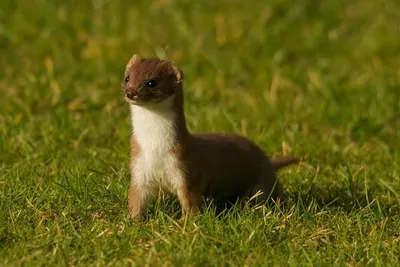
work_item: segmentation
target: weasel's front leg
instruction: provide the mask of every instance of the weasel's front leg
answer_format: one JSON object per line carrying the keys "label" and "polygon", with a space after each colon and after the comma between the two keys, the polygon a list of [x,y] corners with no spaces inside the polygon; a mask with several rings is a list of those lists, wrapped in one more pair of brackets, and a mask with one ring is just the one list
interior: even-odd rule
{"label": "weasel's front leg", "polygon": [[148,192],[145,192],[144,188],[139,188],[137,184],[135,182],[131,181],[129,191],[128,202],[129,200],[129,209],[130,217],[132,218],[139,217],[144,211],[147,205],[148,200],[147,193]]}
{"label": "weasel's front leg", "polygon": [[177,193],[178,199],[182,208],[182,214],[183,216],[190,215],[194,215],[197,211],[199,205],[200,195],[194,190],[189,190],[187,186],[185,185],[186,186],[182,186],[179,188]]}

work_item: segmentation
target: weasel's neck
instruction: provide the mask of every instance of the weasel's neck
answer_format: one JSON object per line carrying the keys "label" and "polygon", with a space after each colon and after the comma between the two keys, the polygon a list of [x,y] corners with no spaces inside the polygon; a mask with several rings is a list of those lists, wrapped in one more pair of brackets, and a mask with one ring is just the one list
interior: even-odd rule
{"label": "weasel's neck", "polygon": [[167,152],[178,145],[183,143],[188,133],[185,122],[183,111],[183,101],[179,102],[180,95],[176,94],[159,103],[146,106],[141,106],[131,105],[133,131],[133,135],[142,152]]}

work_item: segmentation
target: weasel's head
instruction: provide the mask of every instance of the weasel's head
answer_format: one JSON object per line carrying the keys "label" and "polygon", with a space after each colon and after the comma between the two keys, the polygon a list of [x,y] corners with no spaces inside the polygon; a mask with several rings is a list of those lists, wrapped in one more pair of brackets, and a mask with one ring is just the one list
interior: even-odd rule
{"label": "weasel's head", "polygon": [[137,55],[133,55],[126,67],[124,79],[122,83],[122,88],[125,99],[128,103],[136,105],[144,105],[158,103],[175,94],[181,87],[183,76],[182,72],[176,66],[172,61],[157,59],[142,59]]}

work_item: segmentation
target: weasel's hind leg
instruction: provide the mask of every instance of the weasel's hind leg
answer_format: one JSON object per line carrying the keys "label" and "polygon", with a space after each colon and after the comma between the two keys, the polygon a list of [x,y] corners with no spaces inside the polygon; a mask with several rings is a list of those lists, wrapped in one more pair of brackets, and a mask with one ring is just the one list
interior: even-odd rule
{"label": "weasel's hind leg", "polygon": [[245,196],[250,199],[252,204],[260,204],[269,201],[273,200],[275,201],[281,197],[282,197],[283,193],[281,186],[278,180],[275,172],[272,168],[268,162],[265,167],[258,180],[258,182],[246,191]]}

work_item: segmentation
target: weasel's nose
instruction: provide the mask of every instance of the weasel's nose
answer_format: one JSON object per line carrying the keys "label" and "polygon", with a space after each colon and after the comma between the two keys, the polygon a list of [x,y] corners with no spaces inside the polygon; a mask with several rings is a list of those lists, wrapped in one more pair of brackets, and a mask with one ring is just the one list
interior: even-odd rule
{"label": "weasel's nose", "polygon": [[125,90],[125,96],[130,99],[132,99],[137,95],[135,91],[131,90]]}

